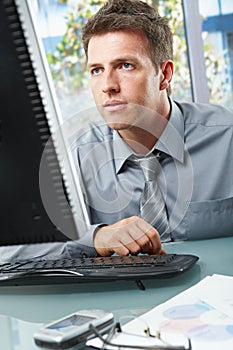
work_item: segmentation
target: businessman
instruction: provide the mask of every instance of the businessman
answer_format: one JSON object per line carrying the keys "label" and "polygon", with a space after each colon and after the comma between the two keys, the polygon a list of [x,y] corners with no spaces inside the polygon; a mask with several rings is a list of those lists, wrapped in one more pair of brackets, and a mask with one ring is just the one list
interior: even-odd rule
{"label": "businessman", "polygon": [[[86,55],[91,87],[95,102],[103,121],[99,123],[91,123],[87,129],[81,131],[73,147],[74,158],[91,224],[90,230],[78,241],[56,244],[43,251],[43,256],[59,255],[68,256],[108,256],[115,253],[121,255],[144,253],[164,253],[161,243],[178,240],[197,239],[233,235],[233,112],[220,106],[180,102],[172,100],[170,84],[174,73],[172,33],[165,18],[161,17],[154,8],[139,0],[109,0],[87,23],[83,30],[83,42]],[[19,255],[26,248],[20,248]]]}
{"label": "businessman", "polygon": [[[145,3],[135,0],[113,0],[107,2],[87,23],[83,31],[83,41],[87,59],[87,68],[90,74],[90,83],[95,102],[105,124],[92,124],[87,132],[82,134],[78,142],[75,155],[92,224],[104,226],[96,228],[87,245],[93,244],[98,255],[150,253],[161,252],[161,241],[207,238],[233,234],[233,159],[232,155],[233,137],[233,112],[218,106],[173,101],[170,96],[170,84],[174,73],[172,34],[165,18],[160,17],[156,10]],[[148,200],[145,196],[146,180],[145,167],[151,176],[149,182],[154,182],[154,194],[147,205]],[[155,169],[151,169],[150,163],[156,163]],[[148,213],[144,213],[146,207]]]}

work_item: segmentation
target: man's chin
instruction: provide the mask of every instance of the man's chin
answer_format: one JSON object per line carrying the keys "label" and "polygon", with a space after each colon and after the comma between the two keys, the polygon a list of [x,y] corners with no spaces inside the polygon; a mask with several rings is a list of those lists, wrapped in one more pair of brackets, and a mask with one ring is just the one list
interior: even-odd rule
{"label": "man's chin", "polygon": [[116,122],[110,122],[106,120],[106,122],[111,129],[114,130],[119,131],[123,130],[127,130],[131,128],[131,127],[133,127],[128,124]]}
{"label": "man's chin", "polygon": [[129,117],[128,113],[124,113],[121,111],[116,112],[112,113],[106,113],[106,110],[105,113],[102,114],[103,118],[110,128],[114,130],[124,130],[130,128],[132,123],[130,123]]}

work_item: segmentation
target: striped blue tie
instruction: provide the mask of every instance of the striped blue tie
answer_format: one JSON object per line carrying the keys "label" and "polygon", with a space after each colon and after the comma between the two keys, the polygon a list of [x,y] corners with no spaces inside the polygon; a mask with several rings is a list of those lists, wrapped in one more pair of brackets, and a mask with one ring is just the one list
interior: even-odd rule
{"label": "striped blue tie", "polygon": [[132,162],[137,162],[140,166],[143,172],[145,179],[145,183],[143,192],[141,197],[140,204],[140,216],[154,227],[155,227],[160,234],[161,238],[165,238],[168,231],[169,227],[165,205],[164,199],[161,192],[156,180],[160,167],[157,157],[153,155],[153,156],[141,158],[134,158]]}

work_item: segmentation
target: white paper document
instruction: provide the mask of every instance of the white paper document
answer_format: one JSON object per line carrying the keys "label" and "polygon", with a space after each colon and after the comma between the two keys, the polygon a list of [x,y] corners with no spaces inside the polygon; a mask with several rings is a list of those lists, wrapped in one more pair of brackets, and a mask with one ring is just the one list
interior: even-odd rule
{"label": "white paper document", "polygon": [[[152,346],[160,340],[145,335],[144,331],[148,326],[151,334],[155,335],[157,331],[161,332],[161,339],[173,345],[178,345],[182,344],[186,347],[185,339],[189,338],[191,340],[192,350],[217,350],[221,349],[228,350],[233,350],[233,277],[217,275],[208,276],[195,285],[166,302],[154,308],[123,326],[123,332],[114,336],[111,340],[114,343],[137,345]],[[101,347],[102,343],[95,339],[87,343],[97,347]]]}
{"label": "white paper document", "polygon": [[[221,311],[229,316],[233,318],[233,277],[230,276],[214,275],[208,277],[201,282],[200,287],[200,293],[202,293],[202,300],[205,301],[210,305]],[[208,293],[205,291],[209,291]]]}

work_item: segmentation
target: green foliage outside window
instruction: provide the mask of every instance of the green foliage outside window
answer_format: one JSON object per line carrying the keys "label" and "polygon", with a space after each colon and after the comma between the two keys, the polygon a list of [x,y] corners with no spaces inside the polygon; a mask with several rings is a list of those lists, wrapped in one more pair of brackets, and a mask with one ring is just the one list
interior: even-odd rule
{"label": "green foliage outside window", "polygon": [[[66,31],[57,47],[55,52],[48,53],[47,57],[51,70],[54,82],[57,89],[61,89],[67,93],[76,91],[76,89],[82,88],[88,85],[88,74],[86,70],[86,63],[85,54],[82,46],[81,37],[82,27],[86,22],[105,2],[105,0],[84,0],[79,2],[74,11],[68,13],[66,20]],[[175,72],[172,84],[173,95],[177,98],[186,99],[190,99],[190,79],[187,58],[187,50],[185,38],[181,0],[144,0],[149,4],[159,9],[160,14],[168,18],[171,29],[174,35],[174,54]],[[222,79],[219,77],[225,69],[225,63],[223,58],[217,57],[210,46],[206,44],[205,49],[207,76],[209,83],[210,93],[214,98],[215,102],[221,102],[224,92]],[[57,0],[61,3],[66,3],[70,0]]]}
{"label": "green foliage outside window", "polygon": [[[68,90],[73,90],[76,88],[87,86],[88,82],[88,74],[86,70],[86,61],[84,52],[81,41],[81,35],[82,27],[91,16],[105,3],[105,0],[88,0],[84,1],[80,1],[75,10],[75,11],[68,13],[66,23],[66,31],[60,42],[57,46],[55,52],[46,54],[48,59],[56,87]],[[177,93],[182,98],[189,87],[189,73],[186,58],[186,46],[184,37],[183,20],[181,6],[181,0],[173,0],[163,1],[161,6],[159,0],[147,0],[146,2],[159,9],[159,12],[165,15],[169,18],[169,22],[174,35],[175,56],[174,61],[179,63],[176,67],[176,78],[173,85],[173,89],[177,90],[176,95]],[[60,2],[67,2],[67,0],[60,0]],[[182,85],[182,91],[180,88]]]}

